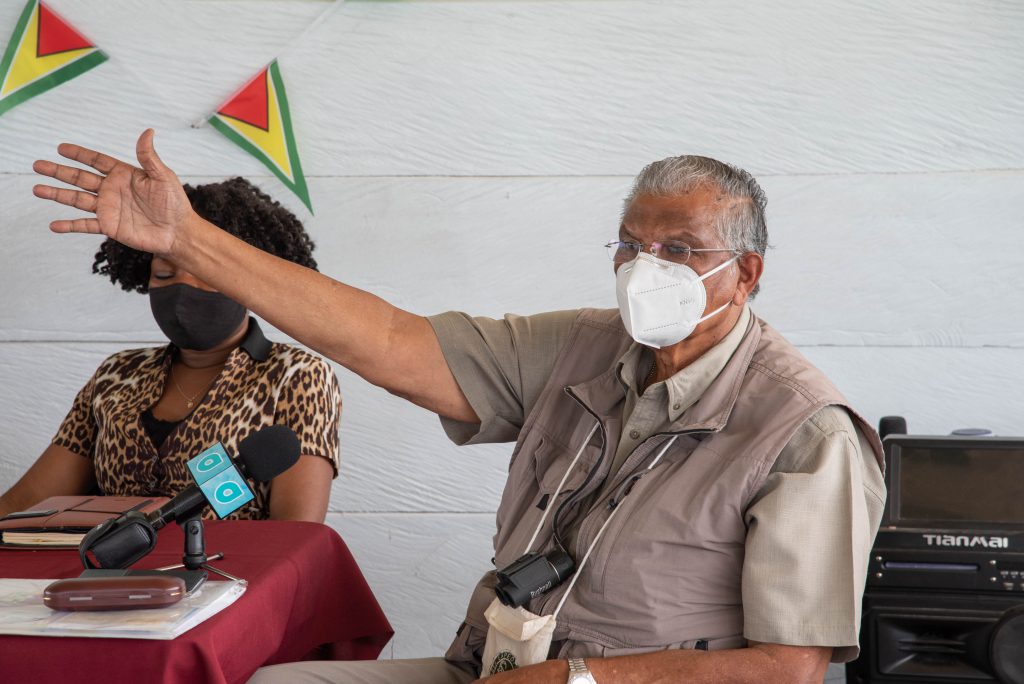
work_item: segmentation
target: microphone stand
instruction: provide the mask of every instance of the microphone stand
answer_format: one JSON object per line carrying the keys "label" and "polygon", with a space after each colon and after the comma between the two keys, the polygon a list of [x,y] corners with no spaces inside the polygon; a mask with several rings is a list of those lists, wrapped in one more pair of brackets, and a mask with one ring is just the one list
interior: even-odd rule
{"label": "microphone stand", "polygon": [[195,516],[179,523],[183,530],[185,536],[184,541],[184,552],[181,564],[157,568],[162,571],[169,570],[184,569],[192,571],[201,569],[214,573],[231,580],[239,581],[243,580],[225,571],[213,567],[209,562],[224,558],[224,553],[219,552],[210,557],[206,556],[203,521],[197,513]]}

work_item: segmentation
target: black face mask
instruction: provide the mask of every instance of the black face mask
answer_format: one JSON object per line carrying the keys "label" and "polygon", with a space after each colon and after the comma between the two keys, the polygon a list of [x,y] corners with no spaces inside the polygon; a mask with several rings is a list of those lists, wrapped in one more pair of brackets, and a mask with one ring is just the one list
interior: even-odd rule
{"label": "black face mask", "polygon": [[202,290],[185,284],[180,283],[161,287],[150,288],[149,293],[152,313],[161,330],[173,344],[183,349],[203,351],[216,347],[238,330],[246,315],[246,309],[221,293]]}

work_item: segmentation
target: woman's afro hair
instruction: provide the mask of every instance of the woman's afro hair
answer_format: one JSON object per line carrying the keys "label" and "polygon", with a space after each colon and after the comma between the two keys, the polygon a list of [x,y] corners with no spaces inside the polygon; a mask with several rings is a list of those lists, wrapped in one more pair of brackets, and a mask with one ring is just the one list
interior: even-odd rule
{"label": "woman's afro hair", "polygon": [[[224,181],[196,186],[184,185],[185,192],[193,208],[198,215],[236,237],[266,252],[309,268],[316,269],[317,265],[312,256],[314,245],[299,219],[292,213],[244,178],[238,177]],[[126,291],[148,292],[152,254],[129,248],[111,239],[106,239],[95,256],[92,271],[107,276]]]}

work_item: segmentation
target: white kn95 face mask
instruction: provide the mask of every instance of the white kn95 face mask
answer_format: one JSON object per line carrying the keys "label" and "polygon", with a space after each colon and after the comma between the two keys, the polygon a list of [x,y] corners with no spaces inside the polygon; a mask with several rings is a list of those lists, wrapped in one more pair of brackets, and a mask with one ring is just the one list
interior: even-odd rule
{"label": "white kn95 face mask", "polygon": [[616,292],[621,318],[627,330],[638,343],[655,348],[673,345],[688,337],[698,324],[727,309],[729,302],[701,318],[707,302],[707,294],[703,281],[737,261],[737,255],[701,276],[688,266],[660,259],[644,251],[632,261],[621,265],[616,274]]}

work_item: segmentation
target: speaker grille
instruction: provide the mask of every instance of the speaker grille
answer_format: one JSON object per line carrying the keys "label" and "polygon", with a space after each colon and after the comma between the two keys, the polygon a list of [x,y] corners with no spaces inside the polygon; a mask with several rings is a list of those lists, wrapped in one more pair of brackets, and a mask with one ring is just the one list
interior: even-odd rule
{"label": "speaker grille", "polygon": [[1024,684],[1024,604],[1006,611],[993,632],[991,643],[991,659],[992,665],[1000,680],[1009,684]]}
{"label": "speaker grille", "polygon": [[915,614],[909,611],[897,613],[876,613],[873,621],[877,671],[884,675],[924,677],[954,677],[970,681],[995,682],[987,667],[989,636],[999,617],[963,616]]}

